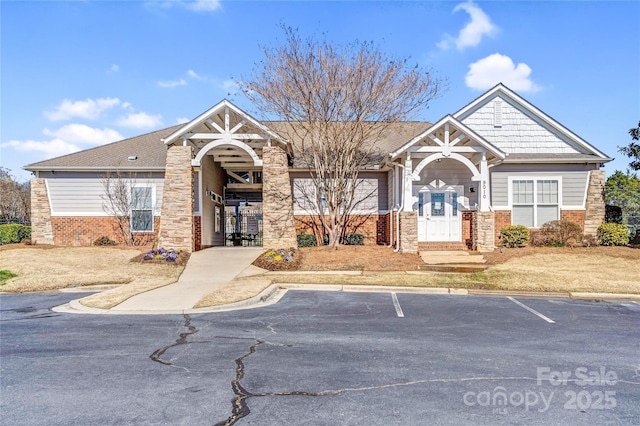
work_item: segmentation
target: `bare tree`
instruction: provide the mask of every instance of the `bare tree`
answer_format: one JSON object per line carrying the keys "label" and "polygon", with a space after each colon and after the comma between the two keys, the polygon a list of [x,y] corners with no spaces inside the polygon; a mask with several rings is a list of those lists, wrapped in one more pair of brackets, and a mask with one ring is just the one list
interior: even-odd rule
{"label": "bare tree", "polygon": [[8,169],[0,167],[0,223],[10,223],[14,222],[26,224],[30,222],[30,182],[18,182]]}
{"label": "bare tree", "polygon": [[148,185],[138,185],[136,174],[124,174],[117,171],[107,173],[101,180],[104,191],[102,195],[104,212],[115,219],[115,231],[119,237],[126,245],[147,244],[152,235],[144,233],[153,229],[152,187]]}
{"label": "bare tree", "polygon": [[286,132],[294,148],[295,155],[308,170],[316,190],[314,196],[317,215],[329,239],[329,245],[337,246],[353,207],[360,171],[380,164],[384,157],[377,144],[393,123],[410,119],[442,91],[442,82],[420,67],[409,67],[406,58],[398,58],[385,54],[368,42],[357,42],[344,46],[334,46],[325,39],[319,40],[311,38],[303,40],[295,29],[283,27],[286,37],[285,45],[264,49],[265,60],[256,65],[251,81],[240,83],[244,93],[266,116],[275,117],[288,123]]}

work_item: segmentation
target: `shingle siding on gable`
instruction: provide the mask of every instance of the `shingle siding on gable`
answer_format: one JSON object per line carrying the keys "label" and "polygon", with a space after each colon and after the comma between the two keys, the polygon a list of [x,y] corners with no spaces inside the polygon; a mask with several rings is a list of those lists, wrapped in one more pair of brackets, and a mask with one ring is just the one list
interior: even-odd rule
{"label": "shingle siding on gable", "polygon": [[552,153],[563,154],[580,152],[565,140],[513,106],[509,101],[502,98],[501,127],[494,127],[494,101],[491,100],[469,115],[461,119],[462,123],[469,127],[490,142],[507,153]]}

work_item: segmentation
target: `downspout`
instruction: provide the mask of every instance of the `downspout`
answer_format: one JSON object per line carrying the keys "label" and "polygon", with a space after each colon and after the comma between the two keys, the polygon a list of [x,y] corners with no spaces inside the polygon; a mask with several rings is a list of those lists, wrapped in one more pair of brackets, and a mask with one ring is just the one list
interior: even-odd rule
{"label": "downspout", "polygon": [[[393,216],[394,206],[390,206],[392,207],[390,213],[390,233],[389,244],[386,248],[391,248],[393,245],[394,232],[394,227]],[[396,192],[395,194],[396,188],[396,171],[394,166],[391,170],[392,176],[392,186],[393,184],[392,190],[393,196],[392,205],[394,201],[395,203]]]}
{"label": "downspout", "polygon": [[[399,224],[399,216],[400,212],[404,210],[405,199],[404,194],[404,190],[400,187],[403,185],[397,185],[400,186],[399,191],[399,203],[395,206],[397,206],[396,213],[396,248],[394,249],[394,253],[400,251],[399,231],[400,233]],[[405,168],[402,164],[394,163],[394,165],[403,169]]]}

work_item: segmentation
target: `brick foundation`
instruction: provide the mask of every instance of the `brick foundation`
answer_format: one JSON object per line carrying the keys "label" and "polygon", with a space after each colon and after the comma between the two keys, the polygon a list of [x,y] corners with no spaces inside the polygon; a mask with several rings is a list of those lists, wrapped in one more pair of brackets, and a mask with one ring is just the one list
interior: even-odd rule
{"label": "brick foundation", "polygon": [[584,232],[585,214],[585,210],[561,210],[560,215],[560,219],[565,220],[577,223],[581,226]]}
{"label": "brick foundation", "polygon": [[[389,225],[389,214],[386,215],[352,215],[349,220],[345,233],[349,234],[354,233],[364,234],[364,245],[386,244]],[[308,215],[297,215],[293,217],[295,221],[296,234],[310,234],[315,235],[318,242],[323,241],[324,231],[320,222],[319,218]]]}
{"label": "brick foundation", "polygon": [[496,246],[500,246],[500,230],[504,227],[511,226],[511,211],[507,210],[497,210],[494,212],[495,216],[495,234],[494,243]]}
{"label": "brick foundation", "polygon": [[[102,236],[106,236],[120,245],[128,245],[124,237],[119,229],[117,219],[113,217],[52,217],[51,219],[53,234],[53,244],[61,246],[91,246],[95,240]],[[160,221],[160,217],[154,217],[154,232],[138,232],[134,233],[135,245],[148,245],[154,243],[157,239],[157,231]]]}
{"label": "brick foundation", "polygon": [[202,248],[201,242],[202,240],[202,220],[201,216],[194,216],[194,251],[200,251]]}

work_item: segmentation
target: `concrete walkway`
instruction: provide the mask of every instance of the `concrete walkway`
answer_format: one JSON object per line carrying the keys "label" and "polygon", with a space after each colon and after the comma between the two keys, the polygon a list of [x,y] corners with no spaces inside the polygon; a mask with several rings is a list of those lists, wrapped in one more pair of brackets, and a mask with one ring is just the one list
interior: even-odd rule
{"label": "concrete walkway", "polygon": [[262,247],[215,247],[192,253],[185,269],[177,282],[169,285],[134,296],[111,309],[113,311],[171,311],[192,309],[195,304],[205,295],[221,287],[238,276],[251,275],[253,271],[264,272],[259,268],[255,267],[250,264],[264,251]]}

